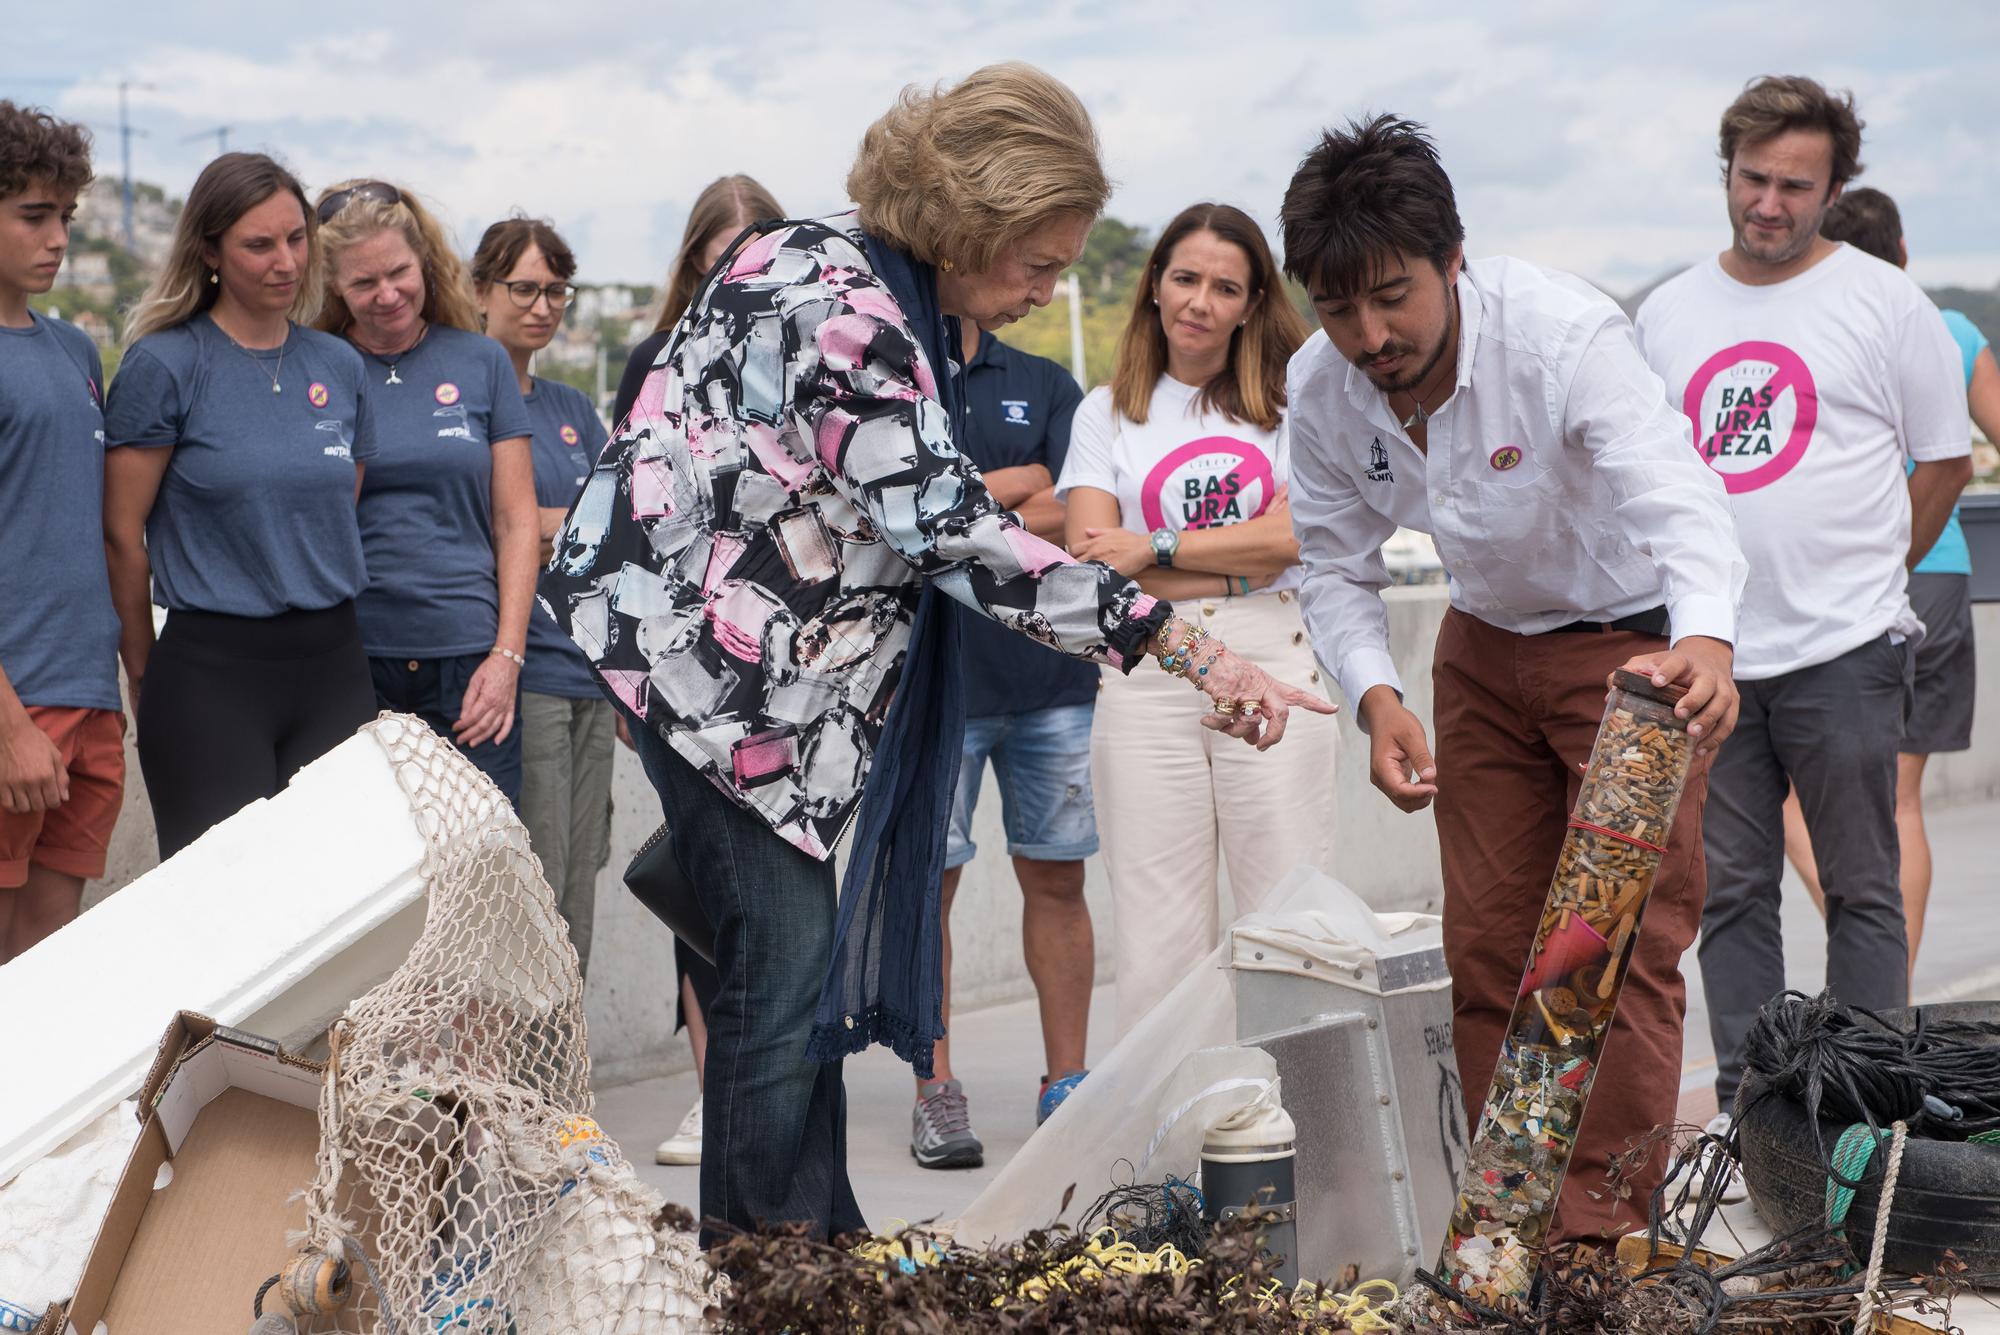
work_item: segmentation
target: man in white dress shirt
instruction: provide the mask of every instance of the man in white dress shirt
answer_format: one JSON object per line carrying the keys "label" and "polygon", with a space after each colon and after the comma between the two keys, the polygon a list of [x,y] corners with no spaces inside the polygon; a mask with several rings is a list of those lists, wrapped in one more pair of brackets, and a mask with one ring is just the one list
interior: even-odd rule
{"label": "man in white dress shirt", "polygon": [[[1613,303],[1577,279],[1505,257],[1466,263],[1452,186],[1420,126],[1387,116],[1328,133],[1295,173],[1281,211],[1287,270],[1307,287],[1321,327],[1291,361],[1292,505],[1305,574],[1302,603],[1318,656],[1336,675],[1371,742],[1372,782],[1405,812],[1435,804],[1445,892],[1445,947],[1453,975],[1456,1050],[1469,1116],[1477,1118],[1512,1010],[1584,763],[1601,719],[1608,675],[1622,665],[1689,688],[1683,704],[1699,755],[1627,972],[1607,1053],[1611,1078],[1596,1082],[1552,1237],[1608,1238],[1643,1223],[1648,1194],[1666,1167],[1659,1155],[1624,1197],[1605,1188],[1610,1156],[1676,1115],[1685,994],[1678,961],[1694,937],[1703,897],[1700,821],[1707,757],[1734,726],[1737,700],[1730,661],[1744,568],[1721,484],[1692,450],[1689,426],[1637,352],[1630,325]],[[1400,525],[1430,533],[1452,584],[1433,666],[1436,754],[1405,703],[1388,644],[1383,545]]]}
{"label": "man in white dress shirt", "polygon": [[1710,884],[1699,951],[1715,1051],[1721,1116],[1729,1115],[1742,1077],[1742,1045],[1760,1007],[1786,985],[1779,906],[1786,780],[1796,787],[1821,874],[1826,906],[1826,983],[1843,1002],[1879,1010],[1907,1002],[1907,954],[1895,812],[1897,754],[1911,697],[1913,647],[1924,631],[1907,600],[1906,573],[1934,544],[1973,469],[1961,357],[1938,309],[1900,268],[1819,234],[1825,214],[1860,167],[1862,125],[1848,95],[1835,96],[1808,77],[1778,76],[1755,80],[1722,116],[1720,142],[1733,244],[1656,289],[1637,315],[1640,347],[1696,428],[1700,457],[1726,483],[1750,565],[1734,669],[1741,692],[1743,727],[1715,760],[1705,834]]}

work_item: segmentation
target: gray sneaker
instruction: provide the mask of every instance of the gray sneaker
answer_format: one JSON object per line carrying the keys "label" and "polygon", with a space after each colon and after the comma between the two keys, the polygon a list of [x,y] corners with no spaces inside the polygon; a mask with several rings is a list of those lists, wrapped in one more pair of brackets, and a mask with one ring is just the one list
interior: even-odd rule
{"label": "gray sneaker", "polygon": [[952,1079],[921,1085],[912,1116],[911,1153],[920,1166],[933,1169],[979,1167],[983,1165],[983,1145],[970,1128],[968,1105],[959,1080]]}

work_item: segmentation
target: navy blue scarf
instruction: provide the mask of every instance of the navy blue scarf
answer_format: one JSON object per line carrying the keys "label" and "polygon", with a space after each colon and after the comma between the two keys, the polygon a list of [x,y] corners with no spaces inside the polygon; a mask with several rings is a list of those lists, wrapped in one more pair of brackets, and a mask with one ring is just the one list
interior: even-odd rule
{"label": "navy blue scarf", "polygon": [[[926,1079],[932,1075],[932,1044],[943,1035],[940,891],[947,832],[958,779],[965,715],[958,621],[943,594],[924,578],[895,694],[863,790],[838,911],[835,942],[807,1050],[808,1060],[835,1061],[882,1041]],[[866,233],[863,246],[876,274],[902,309],[935,375],[939,397],[957,437],[965,420],[962,382],[952,372],[953,333],[939,305],[935,271]]]}

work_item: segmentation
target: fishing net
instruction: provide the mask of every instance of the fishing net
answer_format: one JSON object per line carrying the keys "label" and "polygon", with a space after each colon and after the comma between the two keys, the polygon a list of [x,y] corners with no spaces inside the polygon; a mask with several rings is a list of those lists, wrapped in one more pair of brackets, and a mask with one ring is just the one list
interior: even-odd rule
{"label": "fishing net", "polygon": [[301,1332],[486,1332],[492,1335],[611,1335],[704,1330],[702,1314],[721,1295],[692,1235],[669,1224],[661,1196],[644,1184],[595,1122],[578,960],[521,822],[492,782],[418,719],[385,714],[367,729],[387,753],[428,846],[422,867],[428,899],[425,925],[407,959],[387,980],[354,1002],[335,1025],[320,1109],[321,1143],[316,1180],[306,1193],[305,1255],[357,1260],[350,1302],[299,1317]]}

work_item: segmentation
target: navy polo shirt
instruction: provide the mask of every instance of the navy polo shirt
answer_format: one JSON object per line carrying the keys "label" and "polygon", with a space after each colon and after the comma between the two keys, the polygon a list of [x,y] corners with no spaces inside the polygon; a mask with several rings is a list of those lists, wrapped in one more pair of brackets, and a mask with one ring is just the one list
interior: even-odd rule
{"label": "navy polo shirt", "polygon": [[[1069,443],[1071,420],[1084,395],[1073,377],[1056,362],[1012,348],[989,333],[982,333],[976,355],[963,369],[968,424],[960,448],[983,472],[1041,463],[1055,479],[1061,475]],[[967,713],[974,718],[1094,702],[1100,671],[1093,665],[1060,653],[954,603],[962,619]]]}

